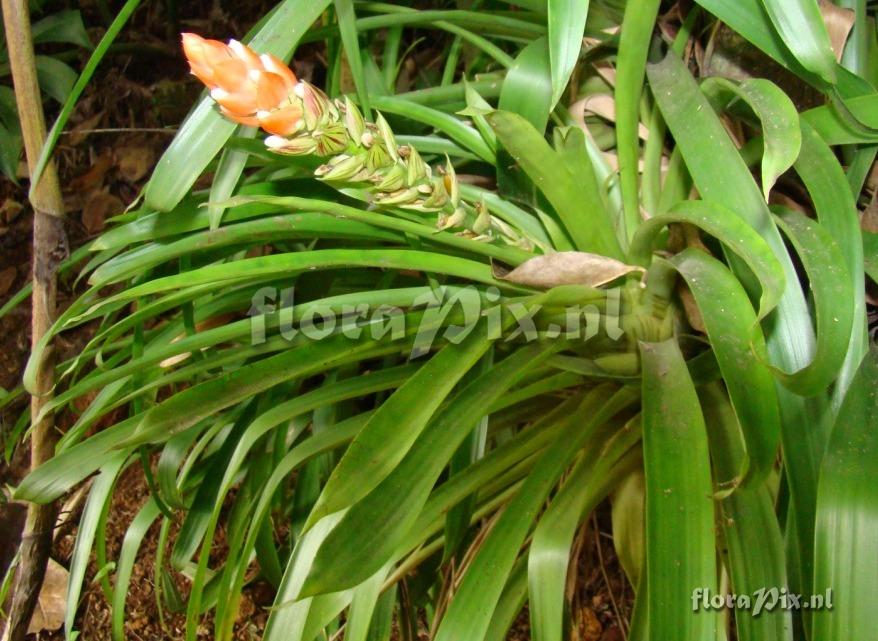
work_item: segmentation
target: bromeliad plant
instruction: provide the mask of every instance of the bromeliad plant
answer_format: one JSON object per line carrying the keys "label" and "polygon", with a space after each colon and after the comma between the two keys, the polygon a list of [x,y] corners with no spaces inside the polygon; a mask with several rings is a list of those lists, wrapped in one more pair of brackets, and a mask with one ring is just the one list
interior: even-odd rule
{"label": "bromeliad plant", "polygon": [[[832,611],[734,612],[737,639],[867,639],[878,589],[875,554],[878,359],[866,343],[863,243],[856,204],[878,143],[873,24],[859,4],[839,65],[814,0],[703,0],[685,15],[660,13],[660,2],[542,2],[488,3],[480,10],[417,11],[391,4],[285,0],[245,45],[183,36],[192,72],[210,88],[159,163],[141,208],[125,215],[92,246],[88,291],[58,319],[56,333],[93,321],[97,332],[78,357],[61,365],[53,411],[90,401],[61,440],[56,457],[24,480],[15,496],[32,501],[56,500],[95,472],[71,561],[66,632],[71,635],[92,548],[113,610],[113,635],[125,637],[125,597],[140,544],[153,522],[161,522],[154,580],[159,609],[180,601],[175,574],[188,579],[187,638],[195,639],[203,614],[212,608],[216,639],[232,638],[242,587],[260,577],[278,589],[264,639],[390,639],[392,620],[406,639],[422,624],[437,641],[502,640],[527,601],[534,640],[557,641],[566,636],[564,597],[575,533],[603,500],[612,496],[614,542],[637,595],[629,639],[726,639],[731,618],[715,610],[695,612],[703,595],[775,588],[806,595],[831,589]],[[691,69],[708,65],[719,32],[731,30],[827,98],[827,104],[801,113],[778,85],[757,75],[695,79]],[[395,94],[406,27],[449,31],[448,62],[434,85]],[[106,509],[121,471],[140,460],[152,488],[113,562],[105,554]],[[330,56],[327,92],[299,79],[283,63],[300,41],[325,39]],[[208,168],[214,179],[207,192],[188,192]],[[374,62],[371,32],[383,29],[383,54]],[[221,559],[211,554],[220,527],[229,548]],[[295,307],[284,306],[280,289],[295,289]],[[346,73],[357,95],[341,97]],[[25,385],[42,356],[34,352]],[[253,141],[258,126],[272,135]]]}

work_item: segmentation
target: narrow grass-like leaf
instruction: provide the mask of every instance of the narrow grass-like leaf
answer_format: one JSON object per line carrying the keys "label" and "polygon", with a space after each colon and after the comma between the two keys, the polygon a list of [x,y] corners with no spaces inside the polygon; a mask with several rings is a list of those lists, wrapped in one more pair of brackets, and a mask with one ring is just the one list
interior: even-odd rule
{"label": "narrow grass-like leaf", "polygon": [[[308,527],[324,516],[352,505],[380,484],[403,458],[427,425],[429,420],[457,383],[493,344],[483,323],[457,344],[447,345],[434,356],[384,403],[351,445],[330,476],[317,503],[309,516]],[[328,591],[315,588],[309,594]],[[385,563],[386,559],[377,559],[379,567]]]}
{"label": "narrow grass-like leaf", "polygon": [[115,581],[112,604],[112,634],[114,641],[124,641],[127,637],[125,631],[125,602],[128,594],[131,576],[140,546],[150,526],[160,514],[159,507],[154,498],[150,497],[140,510],[126,530],[116,566]]}
{"label": "narrow grass-like leaf", "polygon": [[576,532],[580,524],[619,481],[631,472],[634,464],[639,464],[640,453],[636,450],[625,456],[641,436],[639,419],[635,419],[616,434],[601,449],[596,459],[587,452],[571,471],[569,478],[553,499],[534,531],[528,558],[529,610],[532,634],[535,641],[559,641],[563,639],[563,609],[571,552]]}
{"label": "narrow grass-like leaf", "polygon": [[701,641],[716,638],[719,623],[716,611],[692,612],[692,590],[705,589],[715,594],[717,585],[712,487],[707,438],[704,421],[697,395],[676,341],[672,339],[659,343],[640,343],[643,371],[643,451],[646,476],[646,517],[649,638],[654,639],[674,639],[682,641]]}
{"label": "narrow grass-like leaf", "polygon": [[464,148],[472,152],[485,162],[493,163],[495,159],[492,151],[484,141],[478,131],[450,114],[394,96],[373,96],[371,102],[373,107],[384,112],[398,115],[431,126],[446,135]]}
{"label": "narrow grass-like leaf", "polygon": [[542,504],[581,446],[597,447],[601,440],[601,427],[632,402],[634,393],[629,389],[623,388],[607,399],[608,388],[600,387],[592,391],[567,421],[559,437],[543,451],[521,488],[507,506],[479,549],[441,623],[435,641],[481,641],[489,627],[492,616],[519,551]]}
{"label": "narrow grass-like leaf", "polygon": [[[780,418],[774,380],[769,369],[765,364],[765,342],[744,290],[731,273],[719,261],[696,249],[686,249],[670,261],[684,278],[696,300],[746,442],[746,458],[734,479],[723,479],[734,482],[726,489],[733,489],[740,483],[761,484],[773,468],[779,443]],[[719,291],[723,292],[722,297],[715,294]]]}
{"label": "narrow grass-like leaf", "polygon": [[[245,151],[227,148],[222,153],[211,187],[209,198],[209,213],[210,229],[213,230],[219,227],[224,212],[226,207],[221,204],[232,195],[244,170],[249,154]],[[244,137],[252,137],[256,135],[257,129],[252,127],[242,127],[240,134]]]}
{"label": "narrow grass-like leaf", "polygon": [[382,584],[385,577],[382,573],[377,573],[367,581],[358,586],[354,591],[348,618],[346,620],[345,641],[367,641],[371,622],[380,598]]}
{"label": "narrow grass-like leaf", "polygon": [[[267,517],[274,496],[279,487],[292,471],[316,456],[345,444],[353,438],[368,420],[372,413],[366,412],[336,424],[332,429],[315,435],[302,441],[286,454],[276,465],[262,492],[258,502],[253,512],[252,524],[241,548],[233,551],[233,556],[227,563],[220,590],[220,595],[226,597],[230,602],[225,609],[225,619],[216,623],[225,640],[230,638],[236,615],[236,608],[250,563],[250,555],[255,546],[260,526]],[[289,564],[282,585],[290,580]]]}
{"label": "narrow grass-like leaf", "polygon": [[113,455],[107,460],[91,487],[80,520],[69,568],[64,626],[65,637],[70,638],[72,634],[86,573],[92,552],[92,547],[101,517],[109,508],[110,496],[117,479],[128,457],[125,453],[120,452]]}
{"label": "narrow grass-like leaf", "polygon": [[42,148],[34,171],[31,180],[31,185],[37,185],[41,176],[63,130],[82,92],[90,81],[97,67],[134,11],[139,5],[141,0],[128,0],[121,8],[97,45],[69,93],[56,120],[48,134]]}
{"label": "narrow grass-like leaf", "polygon": [[640,99],[645,71],[645,67],[652,34],[660,4],[659,0],[648,0],[641,2],[627,2],[620,36],[615,93],[617,149],[625,226],[625,236],[630,240],[641,221],[638,184],[639,140],[638,135]]}
{"label": "narrow grass-like leaf", "polygon": [[855,295],[844,257],[835,241],[821,224],[791,210],[785,210],[777,220],[795,248],[809,277],[814,301],[817,336],[817,345],[813,361],[805,367],[790,374],[777,369],[776,374],[784,384],[797,393],[807,396],[823,391],[835,380],[847,356],[853,324]]}
{"label": "narrow grass-like leaf", "polygon": [[777,306],[784,290],[785,281],[783,269],[768,244],[748,225],[731,211],[718,203],[693,200],[680,201],[666,213],[647,219],[633,238],[630,249],[631,263],[649,265],[651,245],[661,229],[672,222],[688,223],[696,226],[718,239],[732,252],[742,259],[759,281],[762,290],[759,305],[758,317],[762,319]]}
{"label": "narrow grass-like leaf", "polygon": [[762,0],[765,8],[780,37],[804,68],[814,73],[829,85],[836,84],[836,63],[825,24],[816,0]]}
{"label": "narrow grass-like leaf", "polygon": [[491,623],[484,637],[484,641],[506,641],[510,629],[517,618],[527,600],[527,558],[523,556],[516,562],[492,617]]}
{"label": "narrow grass-like leaf", "polygon": [[110,305],[170,290],[202,284],[222,282],[240,282],[245,279],[262,280],[286,276],[297,271],[357,266],[390,269],[406,269],[451,275],[470,280],[503,287],[509,290],[509,285],[495,279],[489,266],[470,260],[425,251],[369,249],[365,250],[341,249],[329,249],[307,252],[289,253],[250,258],[230,263],[206,266],[176,275],[156,278],[104,299],[88,312],[92,314]]}
{"label": "narrow grass-like leaf", "polygon": [[[349,588],[364,580],[389,561],[429,496],[430,491],[460,442],[472,428],[472,418],[477,417],[480,409],[492,404],[530,368],[537,365],[551,354],[554,346],[537,344],[523,348],[476,379],[451,399],[448,408],[430,423],[396,468],[379,484],[346,512],[336,529],[329,534],[316,555],[308,578],[303,587],[303,594],[307,596]],[[438,387],[436,375],[432,373],[432,361],[426,365],[431,370],[413,378],[403,387],[416,391],[419,404]],[[415,414],[412,410],[402,411],[392,396],[385,404],[394,403],[394,426],[397,431],[407,432],[412,429],[400,424],[400,417]],[[353,443],[350,450],[375,427],[370,423]],[[382,406],[373,420],[378,421],[384,411]],[[374,459],[388,458],[377,450]],[[389,444],[393,445],[399,440],[395,437]],[[422,381],[431,381],[428,388]]]}
{"label": "narrow grass-like leaf", "polygon": [[[754,596],[758,591],[787,586],[783,538],[775,512],[773,498],[766,484],[741,487],[718,504],[720,521],[728,551],[726,560],[734,593]],[[722,492],[733,482],[743,463],[745,455],[738,422],[731,406],[720,385],[712,384],[701,388],[700,397],[707,427],[717,489]],[[759,611],[739,607],[734,611],[737,633],[741,641],[792,641],[791,613],[783,608]]]}
{"label": "narrow grass-like leaf", "polygon": [[70,449],[56,455],[26,476],[15,490],[14,498],[39,503],[45,503],[54,500],[100,468],[107,460],[112,451],[133,434],[139,417],[136,416],[118,423]]}
{"label": "narrow grass-like leaf", "polygon": [[[401,366],[326,384],[274,407],[260,415],[241,432],[240,438],[228,451],[228,458],[221,461],[217,476],[212,483],[205,483],[201,489],[211,485],[207,494],[212,499],[205,510],[204,529],[195,537],[190,537],[195,543],[177,557],[177,564],[188,559],[201,540],[201,553],[190,598],[188,617],[194,623],[203,596],[199,580],[205,578],[210,550],[214,533],[220,518],[224,498],[230,490],[246,458],[259,439],[268,431],[303,414],[342,400],[353,398],[395,387],[416,371],[413,366]],[[181,530],[175,551],[182,546],[179,539],[183,539],[188,519]]]}
{"label": "narrow grass-like leaf", "polygon": [[243,244],[300,239],[323,238],[368,239],[374,241],[403,244],[403,236],[356,221],[342,220],[322,213],[278,215],[226,225],[222,228],[190,233],[177,240],[144,244],[111,258],[94,270],[89,279],[92,284],[102,286],[121,281],[178,258],[197,256],[199,252],[212,252],[223,247],[230,247],[230,251],[237,251]]}
{"label": "narrow grass-like leaf", "polygon": [[[611,222],[599,193],[597,181],[593,173],[589,176],[574,175],[560,163],[559,156],[533,127],[521,116],[508,112],[496,111],[486,117],[497,134],[499,141],[543,193],[552,205],[578,249],[618,259],[622,259],[622,253]],[[570,135],[583,135],[580,130],[571,131]]]}
{"label": "narrow grass-like leaf", "polygon": [[348,65],[353,79],[361,109],[366,120],[372,120],[370,105],[359,42],[359,36],[356,27],[356,17],[353,0],[333,0],[338,22],[339,31],[344,48]]}
{"label": "narrow grass-like leaf", "polygon": [[725,94],[732,100],[739,98],[744,100],[759,118],[762,126],[764,150],[761,164],[762,190],[766,200],[778,177],[790,168],[798,157],[801,145],[801,135],[798,112],[789,97],[773,82],[760,78],[751,78],[737,84],[723,78],[713,77],[702,83],[702,88],[709,96],[713,95],[718,98]]}
{"label": "narrow grass-like leaf", "polygon": [[551,64],[551,107],[558,103],[568,83],[577,62],[581,48],[589,5],[588,0],[548,0],[547,5],[548,12],[547,16],[549,49],[549,57]]}
{"label": "narrow grass-like leaf", "polygon": [[813,615],[813,638],[828,641],[865,638],[872,634],[878,591],[878,542],[875,524],[878,519],[878,487],[875,483],[878,454],[878,406],[876,392],[878,388],[878,352],[873,348],[864,359],[841,406],[822,466],[818,498],[815,555],[814,591],[826,597],[832,589],[832,609],[821,610]]}
{"label": "narrow grass-like leaf", "polygon": [[395,351],[400,348],[389,341],[380,342],[365,336],[359,339],[351,339],[342,334],[319,341],[312,341],[242,367],[224,375],[199,384],[180,392],[146,412],[139,422],[132,443],[146,443],[156,440],[165,440],[202,419],[284,381],[325,371],[333,366]]}

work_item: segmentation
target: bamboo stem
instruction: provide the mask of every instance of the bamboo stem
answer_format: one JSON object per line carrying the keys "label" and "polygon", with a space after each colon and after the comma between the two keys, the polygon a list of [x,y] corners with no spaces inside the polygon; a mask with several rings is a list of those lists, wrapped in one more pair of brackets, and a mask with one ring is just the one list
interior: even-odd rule
{"label": "bamboo stem", "polygon": [[[56,276],[60,262],[67,257],[68,248],[63,219],[64,210],[60,186],[54,163],[49,162],[38,184],[31,189],[31,201],[34,211],[32,271],[32,350],[49,329],[55,317],[56,293]],[[18,110],[29,171],[34,172],[46,134],[44,117],[35,64],[28,4],[27,0],[2,0],[4,22]],[[51,547],[55,513],[55,504],[42,505],[30,504],[20,546],[20,560],[13,589],[12,603],[2,641],[20,641],[24,638],[38,597]],[[55,436],[54,416],[48,415],[37,424],[32,425],[31,440],[31,470],[53,456]],[[48,349],[41,365],[31,402],[31,416],[35,418],[50,398],[53,383],[52,350]]]}

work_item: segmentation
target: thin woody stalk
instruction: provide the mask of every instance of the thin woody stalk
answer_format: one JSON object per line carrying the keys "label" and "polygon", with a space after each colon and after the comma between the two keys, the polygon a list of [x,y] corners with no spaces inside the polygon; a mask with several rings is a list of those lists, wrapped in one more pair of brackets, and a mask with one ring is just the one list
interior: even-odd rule
{"label": "thin woody stalk", "polygon": [[[34,209],[32,275],[32,350],[48,331],[55,317],[56,293],[56,277],[59,264],[67,255],[67,241],[63,223],[63,202],[58,178],[54,164],[49,162],[38,184],[31,188],[31,203]],[[27,0],[2,0],[3,15],[16,99],[29,171],[34,172],[46,134],[41,98],[36,73],[28,5]],[[3,641],[21,641],[25,636],[38,596],[50,551],[55,517],[55,504],[39,505],[33,503],[29,505],[19,552],[20,561],[13,587],[12,601]],[[54,418],[50,413],[38,423],[32,424],[31,440],[31,471],[53,456],[55,439]],[[53,384],[53,362],[50,349],[49,354],[41,363],[31,404],[31,417],[36,417],[49,400]]]}

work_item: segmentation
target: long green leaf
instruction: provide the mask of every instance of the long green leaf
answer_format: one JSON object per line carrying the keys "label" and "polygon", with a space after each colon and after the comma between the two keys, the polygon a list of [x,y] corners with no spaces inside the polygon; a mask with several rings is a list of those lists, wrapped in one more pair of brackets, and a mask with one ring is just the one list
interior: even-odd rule
{"label": "long green leaf", "polygon": [[645,67],[653,30],[660,4],[659,0],[647,0],[640,2],[627,2],[620,36],[615,93],[617,147],[625,226],[625,236],[630,240],[641,221],[638,184],[639,140],[638,135],[640,100],[645,72]]}
{"label": "long green leaf", "polygon": [[[384,403],[354,441],[333,471],[308,519],[309,527],[324,516],[350,506],[366,495],[387,477],[409,450],[440,405],[458,382],[486,352],[492,343],[487,328],[483,323],[459,343],[447,345],[434,356]],[[379,566],[385,564],[383,559],[377,562]]]}
{"label": "long green leaf", "polygon": [[878,395],[878,352],[873,348],[865,357],[841,406],[822,466],[817,511],[814,590],[825,597],[832,590],[832,609],[820,610],[813,615],[812,638],[828,641],[867,638],[874,633],[874,614],[878,605],[878,531],[875,526],[878,515],[878,487],[875,482],[878,457]]}
{"label": "long green leaf", "polygon": [[[620,259],[622,251],[599,193],[599,187],[593,171],[590,176],[574,175],[563,166],[558,153],[554,151],[533,126],[520,116],[511,112],[496,111],[487,116],[488,121],[496,133],[500,142],[529,177],[544,194],[555,210],[578,249]],[[583,136],[580,130],[571,130],[569,134]]]}
{"label": "long green leaf", "polygon": [[[773,468],[779,442],[780,418],[774,381],[770,371],[765,365],[765,342],[744,290],[729,271],[718,261],[695,249],[687,249],[670,261],[685,279],[696,300],[746,442],[746,457],[732,488],[740,482],[762,483]],[[715,295],[720,290],[723,296]]]}
{"label": "long green leaf", "polygon": [[716,594],[717,580],[715,555],[714,510],[706,428],[695,389],[676,341],[671,339],[660,343],[640,343],[643,372],[643,397],[642,408],[644,464],[646,475],[646,520],[649,635],[651,639],[673,639],[683,641],[703,641],[716,638],[719,623],[716,611],[693,612],[693,591],[701,588]]}
{"label": "long green leaf", "polygon": [[[727,563],[734,594],[758,595],[760,590],[778,589],[787,585],[783,542],[783,538],[775,511],[773,498],[766,484],[741,487],[719,503],[720,521],[728,550]],[[741,467],[745,456],[739,425],[732,408],[720,385],[712,384],[701,388],[700,396],[708,431],[711,455],[714,466],[717,488],[721,491],[733,481]],[[791,612],[782,608],[759,611],[742,608],[735,610],[736,630],[741,641],[792,641]]]}
{"label": "long green leaf", "polygon": [[855,293],[845,260],[837,244],[821,224],[791,210],[785,210],[777,220],[797,251],[810,280],[814,303],[817,332],[817,346],[812,363],[792,373],[776,370],[776,374],[784,384],[797,393],[807,396],[823,391],[836,379],[847,356],[853,326]]}
{"label": "long green leaf", "polygon": [[92,53],[63,104],[62,108],[49,133],[43,146],[31,179],[32,186],[37,185],[48,162],[60,136],[82,92],[86,88],[99,64],[132,14],[139,5],[141,0],[128,0],[121,8]]}
{"label": "long green leaf", "polygon": [[[523,375],[550,355],[554,348],[550,345],[535,344],[523,348],[472,382],[450,400],[448,408],[431,422],[396,468],[368,494],[348,510],[334,531],[329,534],[318,552],[303,588],[305,596],[335,591],[353,586],[369,577],[390,559],[425,503],[433,486],[460,442],[472,428],[472,417],[477,416],[480,410],[492,404]],[[429,388],[421,383],[416,403],[425,406],[425,397],[437,388],[436,375],[426,371],[423,381],[430,381]],[[404,412],[395,404],[395,431],[408,432],[398,417],[414,414],[411,410]],[[378,451],[373,458],[385,458]],[[376,412],[377,421],[383,409]],[[388,444],[395,445],[396,438]]]}
{"label": "long green leaf", "polygon": [[70,638],[72,634],[86,573],[92,552],[92,548],[99,523],[108,510],[112,490],[128,456],[124,453],[116,453],[107,460],[91,487],[80,520],[69,568],[64,626],[65,637]]}
{"label": "long green leaf", "polygon": [[551,63],[551,107],[558,103],[568,83],[577,62],[581,50],[589,4],[588,0],[548,0],[547,5],[548,12],[547,19],[548,25],[549,59]]}
{"label": "long green leaf", "polygon": [[789,169],[797,159],[800,150],[802,137],[799,124],[799,116],[793,103],[785,93],[771,81],[760,78],[751,78],[737,84],[723,78],[711,77],[701,84],[702,88],[708,96],[724,100],[724,107],[737,98],[743,99],[750,107],[761,121],[763,136],[763,156],[761,164],[762,190],[767,202],[771,189],[779,176]]}
{"label": "long green leaf", "polygon": [[834,153],[812,128],[806,122],[802,122],[802,152],[794,168],[807,188],[813,202],[819,224],[829,232],[842,252],[851,284],[853,324],[845,361],[839,373],[833,393],[833,408],[837,409],[867,349],[864,275],[863,270],[862,236],[856,202]]}
{"label": "long green leaf", "polygon": [[623,388],[607,399],[608,388],[600,387],[591,392],[568,420],[558,439],[543,451],[521,488],[507,506],[480,547],[442,621],[435,639],[439,641],[481,641],[490,625],[491,619],[521,546],[543,502],[579,449],[586,444],[595,447],[601,442],[601,427],[633,401],[633,391]]}
{"label": "long green leaf", "polygon": [[[788,373],[810,365],[816,350],[816,342],[810,314],[795,268],[778,230],[772,221],[764,198],[728,134],[685,66],[673,56],[668,56],[662,63],[648,68],[648,75],[657,101],[700,193],[705,200],[727,206],[764,237],[784,269],[785,288],[776,311],[763,322],[770,360]],[[782,422],[782,439],[795,509],[801,514],[802,526],[798,531],[798,560],[806,566],[811,564],[813,537],[808,525],[812,522],[819,464],[824,446],[829,403],[822,397],[804,399],[782,387],[778,391]],[[748,269],[731,256],[730,265],[753,299],[757,295]],[[722,2],[731,11],[745,11],[751,0],[734,0],[734,6]],[[812,429],[801,431],[801,424],[810,424]]]}
{"label": "long green leaf", "polygon": [[816,0],[763,0],[763,5],[782,40],[804,68],[814,73],[829,85],[836,84],[836,63],[825,24]]}
{"label": "long green leaf", "polygon": [[570,477],[555,497],[535,528],[528,558],[528,579],[530,596],[529,611],[534,641],[561,641],[563,637],[563,606],[572,546],[578,526],[595,508],[598,502],[640,462],[640,451],[630,449],[640,438],[640,424],[638,419],[634,424],[628,424],[603,447],[596,461],[591,456],[583,456],[570,473]]}
{"label": "long green leaf", "polygon": [[116,567],[115,583],[112,604],[112,633],[114,641],[124,641],[127,637],[125,633],[125,602],[128,595],[131,576],[138,552],[148,529],[160,514],[160,510],[154,498],[150,497],[137,514],[125,533]]}
{"label": "long green leaf", "polygon": [[499,109],[516,113],[528,120],[539,133],[545,131],[553,103],[553,85],[548,72],[550,52],[546,38],[541,38],[534,41],[522,50],[504,79],[498,105]]}
{"label": "long green leaf", "polygon": [[364,116],[367,120],[371,120],[371,110],[363,66],[363,61],[360,50],[358,33],[356,27],[356,17],[353,0],[333,0],[338,20],[339,31],[352,77],[355,85],[359,102]]}

